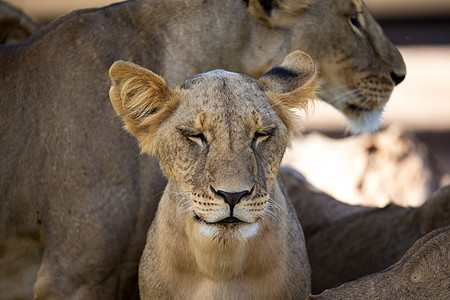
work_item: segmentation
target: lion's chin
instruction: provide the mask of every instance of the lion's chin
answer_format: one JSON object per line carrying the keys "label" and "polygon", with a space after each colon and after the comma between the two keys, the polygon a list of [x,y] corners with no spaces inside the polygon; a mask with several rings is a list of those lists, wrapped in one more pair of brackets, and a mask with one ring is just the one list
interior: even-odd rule
{"label": "lion's chin", "polygon": [[219,241],[224,239],[229,240],[231,239],[236,240],[247,240],[257,235],[259,228],[258,222],[249,223],[243,222],[233,217],[229,217],[218,222],[210,223],[203,221],[198,222],[198,227],[199,233],[206,237]]}
{"label": "lion's chin", "polygon": [[376,110],[372,110],[360,111],[358,115],[352,114],[347,114],[345,115],[347,119],[350,126],[349,131],[354,134],[361,134],[369,132],[374,132],[378,130],[382,115],[384,106],[380,109]]}

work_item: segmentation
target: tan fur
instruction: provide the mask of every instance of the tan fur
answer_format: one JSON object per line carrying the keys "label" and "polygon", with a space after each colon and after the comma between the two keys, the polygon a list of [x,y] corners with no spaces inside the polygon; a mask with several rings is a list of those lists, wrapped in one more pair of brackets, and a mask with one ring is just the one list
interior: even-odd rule
{"label": "tan fur", "polygon": [[[319,67],[319,75],[321,90],[320,97],[343,113],[349,122],[352,131],[357,132],[372,131],[378,127],[383,109],[390,96],[395,83],[399,83],[406,73],[405,66],[398,52],[384,36],[382,30],[369,13],[364,3],[360,0],[349,0],[327,1],[316,0],[306,1],[285,0],[275,1],[277,9],[265,9],[255,0],[249,0],[248,11],[257,19],[277,30],[279,28],[284,28],[295,32],[288,43],[300,45],[300,49],[310,54]],[[368,55],[366,51],[371,48],[372,54]]]}
{"label": "tan fur", "polygon": [[[108,100],[108,69],[115,60],[129,60],[152,70],[166,79],[170,87],[196,73],[221,68],[258,77],[283,60],[285,55],[296,49],[306,50],[317,61],[322,93],[339,90],[344,96],[348,86],[360,82],[363,76],[383,77],[381,88],[390,91],[394,85],[389,75],[392,71],[401,77],[405,71],[400,54],[389,42],[373,20],[368,16],[364,32],[356,33],[348,22],[348,15],[355,10],[352,0],[292,1],[277,1],[265,11],[256,0],[247,3],[241,0],[219,1],[189,1],[137,0],[101,8],[73,12],[43,27],[23,43],[0,47],[0,194],[0,251],[18,237],[31,238],[44,248],[35,290],[35,298],[130,299],[137,291],[137,264],[145,243],[145,236],[166,183],[155,159],[139,155],[140,150],[133,139],[119,130],[120,124]],[[367,111],[355,111],[362,119]],[[345,102],[354,102],[356,98],[349,96]],[[265,15],[255,16],[252,11],[260,11]],[[331,102],[334,95],[323,99]]]}
{"label": "tan fur", "polygon": [[437,229],[429,233],[417,241],[398,262],[380,272],[366,276],[355,281],[344,284],[336,288],[325,291],[317,296],[308,297],[308,299],[316,299],[320,300],[331,299],[378,299],[382,300],[395,299],[428,299],[445,300],[450,298],[450,226],[445,226]]}
{"label": "tan fur", "polygon": [[[288,83],[286,87],[281,85],[277,82],[270,81],[271,75],[270,71],[259,80],[262,87],[270,93],[269,96],[272,102],[272,106],[277,113],[284,121],[290,133],[293,134],[298,133],[300,128],[299,123],[300,123],[296,115],[295,109],[306,109],[310,99],[306,99],[302,102],[299,102],[298,99],[304,99],[305,95],[315,95],[316,85],[316,80],[310,80],[311,76],[316,73],[316,69],[312,60],[309,60],[303,52],[300,56],[288,55],[279,67],[295,74],[304,74],[300,77],[286,78]],[[301,87],[294,90],[291,88],[300,86]]]}
{"label": "tan fur", "polygon": [[[187,80],[181,87],[174,90],[165,87],[163,79],[151,72],[141,73],[143,69],[123,62],[115,63],[110,70],[113,86],[110,93],[111,101],[130,132],[134,134],[145,153],[157,153],[168,182],[147,238],[147,244],[140,263],[139,280],[141,299],[304,299],[310,289],[310,272],[301,228],[293,209],[276,178],[281,160],[288,141],[289,133],[286,125],[290,116],[280,111],[304,107],[307,100],[314,98],[315,71],[312,59],[298,51],[289,55],[281,65],[271,70],[258,81],[243,75],[218,70],[198,75]],[[150,121],[137,117],[133,110],[123,112],[123,108],[130,105],[139,110],[157,107],[156,113],[167,108],[168,112],[165,118]],[[155,131],[151,140],[128,128],[130,121],[134,125],[144,123]],[[133,85],[131,94],[125,82],[141,82],[143,89]],[[146,98],[137,107],[131,103],[139,97]],[[227,193],[242,193],[232,202]],[[160,86],[163,88],[149,90],[147,86]],[[232,217],[234,221],[230,223],[222,222]],[[144,143],[153,144],[149,149]]]}
{"label": "tan fur", "polygon": [[381,270],[396,262],[414,242],[427,233],[439,227],[450,225],[450,186],[440,189],[421,206],[414,208],[391,205],[384,208],[378,208],[350,205],[340,202],[325,194],[313,188],[292,169],[282,168],[281,172],[284,185],[301,222],[304,233],[312,271],[312,293],[319,293],[326,289],[336,287],[341,284]]}
{"label": "tan fur", "polygon": [[[127,130],[136,137],[143,152],[153,153],[153,142],[157,127],[175,108],[178,104],[178,96],[169,90],[164,79],[138,66],[134,68],[125,68],[128,64],[120,60],[110,71],[110,75],[117,87],[110,90],[110,97],[115,111],[125,119],[125,125]],[[152,99],[153,95],[158,95],[156,99]],[[151,99],[152,105],[148,105]],[[126,103],[123,99],[127,99]],[[131,70],[134,73],[130,74]]]}

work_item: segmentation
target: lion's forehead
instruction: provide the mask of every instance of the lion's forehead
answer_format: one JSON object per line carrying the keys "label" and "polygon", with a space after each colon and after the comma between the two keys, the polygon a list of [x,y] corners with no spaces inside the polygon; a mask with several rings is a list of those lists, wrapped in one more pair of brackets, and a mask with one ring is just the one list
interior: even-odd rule
{"label": "lion's forehead", "polygon": [[192,110],[204,116],[208,119],[213,119],[217,122],[221,120],[227,120],[227,122],[234,120],[252,119],[258,116],[263,119],[267,119],[273,117],[273,110],[269,103],[267,96],[257,81],[245,75],[230,72],[221,70],[216,70],[192,77],[185,82],[180,88],[184,95],[184,101],[182,110]]}
{"label": "lion's forehead", "polygon": [[222,70],[216,70],[200,74],[187,79],[181,86],[181,90],[187,93],[192,100],[205,98],[231,104],[234,101],[239,101],[234,104],[245,104],[245,102],[250,103],[261,98],[266,99],[265,94],[258,82],[258,81],[248,76]]}
{"label": "lion's forehead", "polygon": [[197,86],[202,85],[214,85],[215,82],[218,83],[226,80],[230,82],[237,82],[244,83],[257,84],[256,80],[246,75],[232,72],[220,69],[214,70],[202,73],[192,76],[185,80],[185,81],[181,86],[182,89],[191,89]]}
{"label": "lion's forehead", "polygon": [[183,96],[174,119],[178,121],[178,126],[195,133],[202,132],[207,138],[228,140],[233,139],[246,143],[253,138],[255,132],[264,131],[270,128],[279,127],[281,121],[271,105],[268,97],[257,81],[247,76],[221,70],[216,70],[191,77],[179,88]]}

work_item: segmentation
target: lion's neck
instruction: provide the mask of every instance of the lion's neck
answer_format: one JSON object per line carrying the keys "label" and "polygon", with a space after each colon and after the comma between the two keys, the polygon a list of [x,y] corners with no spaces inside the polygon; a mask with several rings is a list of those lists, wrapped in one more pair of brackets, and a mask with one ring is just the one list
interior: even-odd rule
{"label": "lion's neck", "polygon": [[186,228],[187,242],[195,260],[198,269],[209,278],[220,280],[227,280],[238,276],[244,272],[247,268],[247,262],[249,253],[253,247],[252,242],[248,240],[231,238],[224,236],[220,233],[213,235],[208,235],[204,233],[204,227],[211,227],[211,225],[202,224],[196,221],[188,220]]}
{"label": "lion's neck", "polygon": [[[204,296],[229,292],[229,288],[240,286],[237,290],[241,290],[245,285],[245,290],[251,290],[252,282],[261,282],[274,283],[281,280],[284,268],[281,263],[287,260],[287,247],[284,241],[279,238],[285,234],[282,229],[286,226],[266,222],[266,220],[259,222],[256,234],[250,237],[253,228],[248,229],[248,236],[242,235],[238,238],[234,235],[230,235],[225,232],[205,233],[205,226],[212,226],[203,224],[194,219],[191,212],[179,213],[176,203],[175,195],[180,194],[175,185],[169,182],[160,204],[156,221],[156,232],[162,233],[157,238],[158,259],[166,260],[158,263],[171,278],[170,282],[177,282],[175,289],[182,289],[185,294]],[[195,277],[195,285],[191,284]],[[183,285],[182,281],[190,284]]]}

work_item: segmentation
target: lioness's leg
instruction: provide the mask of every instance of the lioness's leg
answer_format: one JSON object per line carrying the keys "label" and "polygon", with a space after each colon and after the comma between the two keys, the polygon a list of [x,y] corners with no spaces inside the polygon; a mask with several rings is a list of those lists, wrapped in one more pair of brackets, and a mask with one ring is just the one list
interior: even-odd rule
{"label": "lioness's leg", "polygon": [[116,193],[122,197],[108,199],[97,208],[93,199],[90,205],[76,205],[65,210],[60,207],[52,207],[43,220],[45,239],[45,245],[42,262],[35,287],[35,299],[131,299],[138,294],[137,277],[138,264],[144,246],[146,233],[154,214],[155,204],[142,194],[142,199],[131,199],[124,197],[124,193]]}
{"label": "lioness's leg", "polygon": [[[66,242],[55,243],[55,238],[51,237],[46,246],[35,286],[35,299],[133,299],[137,294],[137,267],[139,256],[123,246],[127,243],[132,244],[131,238],[125,241],[123,237],[117,237],[117,242],[105,237],[107,233],[99,232],[92,244],[88,245],[77,239],[71,239],[69,234]],[[105,249],[110,246],[111,252]],[[120,251],[113,250],[120,249]]]}

